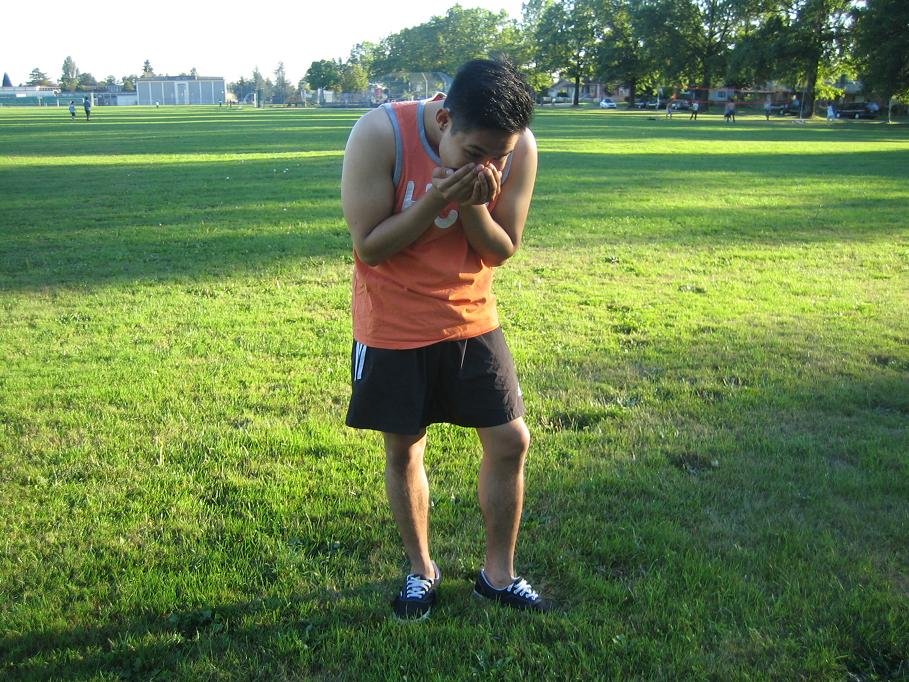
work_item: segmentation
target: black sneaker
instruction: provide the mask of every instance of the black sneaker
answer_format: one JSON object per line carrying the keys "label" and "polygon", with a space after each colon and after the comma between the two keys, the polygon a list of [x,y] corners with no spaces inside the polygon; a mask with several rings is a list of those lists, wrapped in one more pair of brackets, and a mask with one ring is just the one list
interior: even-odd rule
{"label": "black sneaker", "polygon": [[550,604],[535,591],[526,580],[520,577],[516,577],[511,584],[501,589],[494,588],[487,579],[485,571],[481,570],[475,583],[474,594],[513,608],[545,612],[550,610]]}
{"label": "black sneaker", "polygon": [[435,578],[432,580],[420,574],[411,574],[406,576],[404,585],[400,593],[395,598],[392,604],[395,615],[401,619],[409,619],[422,620],[428,617],[432,607],[436,604],[437,594],[437,588],[441,581],[441,573],[434,561]]}

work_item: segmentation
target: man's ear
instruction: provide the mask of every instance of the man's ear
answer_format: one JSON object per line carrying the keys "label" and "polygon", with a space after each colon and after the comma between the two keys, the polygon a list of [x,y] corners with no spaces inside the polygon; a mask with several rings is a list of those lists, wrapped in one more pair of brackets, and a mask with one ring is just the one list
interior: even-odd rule
{"label": "man's ear", "polygon": [[450,112],[442,106],[437,111],[435,117],[440,130],[443,132],[452,126],[452,118]]}

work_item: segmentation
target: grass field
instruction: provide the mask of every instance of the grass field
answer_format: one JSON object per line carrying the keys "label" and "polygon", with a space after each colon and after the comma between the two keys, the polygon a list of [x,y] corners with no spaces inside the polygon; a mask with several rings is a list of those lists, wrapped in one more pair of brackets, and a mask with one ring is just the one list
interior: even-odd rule
{"label": "grass field", "polygon": [[385,500],[380,438],[343,427],[349,379],[351,244],[340,214],[338,188],[343,145],[358,111],[97,108],[90,124],[53,109],[0,110],[0,679],[550,679],[881,680],[909,677],[909,126],[861,122],[793,122],[744,116],[729,126],[718,116],[688,117],[561,109],[537,113],[541,172],[522,250],[496,274],[500,313],[519,368],[532,435],[518,569],[558,604],[545,617],[505,612],[470,598],[484,540],[475,489],[479,450],[474,434],[444,425],[431,428],[427,464],[433,492],[433,553],[445,575],[440,604],[426,624],[391,621],[388,603],[404,572],[404,560]]}

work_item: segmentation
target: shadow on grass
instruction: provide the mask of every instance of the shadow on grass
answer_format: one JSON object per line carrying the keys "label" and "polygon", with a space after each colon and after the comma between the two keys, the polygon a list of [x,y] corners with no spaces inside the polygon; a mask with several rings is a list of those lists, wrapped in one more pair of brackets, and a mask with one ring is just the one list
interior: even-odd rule
{"label": "shadow on grass", "polygon": [[719,155],[631,154],[616,156],[594,153],[553,151],[541,153],[540,166],[550,181],[538,185],[526,237],[539,245],[589,246],[616,241],[623,245],[675,242],[688,246],[721,247],[759,243],[771,244],[880,241],[905,233],[902,205],[907,187],[899,169],[905,157],[900,152],[857,152],[809,156],[766,154]]}
{"label": "shadow on grass", "polygon": [[647,185],[664,182],[666,172],[683,173],[681,177],[696,180],[698,191],[708,192],[712,187],[702,187],[701,179],[705,173],[732,173],[736,175],[723,178],[726,189],[736,189],[753,182],[762,184],[783,182],[782,188],[789,188],[788,182],[827,182],[848,181],[855,178],[891,179],[896,182],[902,181],[899,170],[907,157],[906,153],[897,150],[848,152],[804,155],[795,153],[686,154],[672,153],[638,154],[623,152],[610,153],[559,150],[541,153],[541,166],[549,172],[567,173],[571,171],[581,180],[588,182],[603,181],[606,186],[633,178],[637,184],[639,172],[652,174]]}
{"label": "shadow on grass", "polygon": [[[858,675],[865,679],[895,679],[909,671],[909,616],[905,589],[907,552],[901,539],[909,517],[902,502],[909,493],[909,358],[881,360],[870,348],[866,375],[793,377],[761,367],[761,343],[746,341],[730,368],[705,350],[664,350],[683,364],[615,362],[596,356],[560,360],[558,370],[539,376],[540,394],[570,395],[549,411],[528,416],[536,442],[548,459],[530,474],[523,535],[526,544],[558,549],[559,556],[534,551],[535,569],[571,595],[606,594],[603,608],[617,610],[618,618],[644,639],[657,632],[664,649],[689,648],[681,633],[693,631],[703,665],[698,675],[728,676],[730,670],[762,670],[771,677]],[[576,606],[589,610],[589,597],[577,596]],[[564,377],[576,377],[577,384],[565,385]],[[781,345],[765,338],[765,349]]]}
{"label": "shadow on grass", "polygon": [[[579,671],[590,677],[598,656],[630,676],[730,677],[743,672],[781,678],[834,677],[845,671],[868,678],[895,678],[905,671],[906,609],[869,569],[863,555],[869,548],[883,556],[899,543],[900,502],[908,493],[904,451],[909,399],[904,366],[868,358],[877,373],[865,378],[827,378],[783,385],[759,384],[745,369],[718,369],[693,386],[666,372],[708,374],[712,356],[675,350],[685,367],[640,367],[640,383],[666,380],[693,401],[687,413],[678,396],[660,396],[663,419],[632,433],[610,405],[570,402],[536,425],[537,446],[551,460],[544,471],[531,471],[520,558],[533,580],[555,597],[572,636],[591,643]],[[12,679],[94,679],[102,672],[129,679],[161,679],[198,673],[242,677],[369,677],[362,660],[394,658],[393,637],[444,644],[444,630],[396,635],[379,629],[388,621],[389,584],[366,583],[359,587],[165,611],[115,614],[94,626],[61,627],[0,636],[0,672]],[[260,493],[224,475],[200,477],[215,518],[246,517]],[[551,381],[573,376],[605,389],[638,368],[632,360],[619,369],[605,357],[562,360]],[[496,637],[493,652],[527,643],[530,658],[505,662],[503,672],[516,674],[566,637],[523,625]],[[350,512],[329,515],[333,530],[318,537],[358,536],[343,549],[366,563],[379,533],[366,524],[373,510]],[[444,616],[460,637],[470,628],[501,625],[454,608]],[[626,435],[643,455],[638,462],[617,463],[615,439]],[[257,509],[251,526],[281,530],[285,519]],[[358,667],[338,658],[345,646],[366,647]],[[647,400],[622,400],[622,411],[647,410]],[[326,544],[316,538],[301,553],[318,558]],[[473,492],[473,475],[458,478],[457,493]],[[249,582],[266,586],[276,579],[270,568]],[[220,536],[224,547],[240,547],[243,537]],[[476,508],[451,506],[456,513],[452,526]],[[266,450],[250,448],[250,456],[275,457]],[[579,661],[559,659],[559,664],[577,666]],[[575,450],[593,444],[580,458]],[[165,569],[160,582],[173,581]]]}
{"label": "shadow on grass", "polygon": [[[3,238],[0,242],[0,290],[26,290],[50,286],[95,286],[119,282],[152,281],[221,276],[257,270],[284,261],[346,258],[351,254],[350,239],[341,216],[338,193],[340,162],[339,157],[296,162],[292,160],[178,164],[173,166],[131,165],[125,168],[114,166],[40,166],[0,171],[0,181],[11,190],[2,209]],[[58,191],[35,193],[35,187],[55,187]]]}
{"label": "shadow on grass", "polygon": [[664,111],[641,113],[586,111],[588,112],[553,112],[538,110],[535,128],[542,128],[546,133],[539,138],[544,142],[548,138],[615,140],[642,138],[694,142],[790,142],[797,143],[834,141],[839,143],[860,142],[909,142],[909,126],[890,126],[884,121],[841,121],[831,124],[816,121],[806,125],[797,123],[794,119],[773,117],[768,121],[761,115],[741,114],[735,124],[726,124],[718,112],[713,116],[704,116],[698,121],[688,120],[688,113],[675,114],[673,119],[665,119]]}
{"label": "shadow on grass", "polygon": [[[348,257],[352,248],[341,213],[339,193],[340,157],[302,160],[272,160],[117,166],[33,166],[0,170],[0,183],[10,190],[1,209],[3,238],[0,244],[0,290],[26,290],[50,286],[94,286],[117,282],[225,276],[295,259]],[[761,154],[690,157],[673,154],[624,155],[618,168],[610,155],[569,152],[542,153],[540,166],[551,180],[539,186],[529,233],[544,245],[573,231],[572,221],[582,220],[580,239],[587,242],[616,238],[615,221],[625,221],[621,233],[622,243],[676,240],[713,246],[753,241],[796,242],[877,240],[902,231],[900,199],[863,194],[844,198],[830,190],[831,176],[839,168],[849,168],[849,175],[837,174],[837,182],[854,188],[862,179],[893,180],[903,157],[899,152],[836,154],[808,157]],[[592,217],[580,214],[555,230],[534,231],[534,219],[546,223],[567,203],[585,202]],[[739,192],[762,192],[767,196],[756,206],[718,208],[715,199]],[[712,200],[700,206],[672,206],[672,196],[691,183]],[[784,169],[804,192],[796,199],[784,195],[781,175]],[[587,223],[593,216],[604,230],[590,230]],[[635,200],[649,196],[666,196],[665,202]],[[879,215],[873,224],[864,220],[871,209]]]}
{"label": "shadow on grass", "polygon": [[323,592],[289,597],[270,597],[241,603],[225,604],[163,614],[139,613],[89,627],[57,628],[0,638],[0,672],[5,679],[57,679],[80,680],[96,679],[99,673],[108,673],[123,679],[172,679],[175,674],[189,679],[194,663],[207,660],[206,670],[219,662],[228,664],[235,674],[257,678],[281,678],[286,675],[319,675],[323,667],[336,671],[339,662],[323,660],[320,649],[322,639],[338,635],[338,622],[352,630],[387,620],[387,612],[364,608],[363,602],[375,585],[360,589],[343,592],[327,590]]}

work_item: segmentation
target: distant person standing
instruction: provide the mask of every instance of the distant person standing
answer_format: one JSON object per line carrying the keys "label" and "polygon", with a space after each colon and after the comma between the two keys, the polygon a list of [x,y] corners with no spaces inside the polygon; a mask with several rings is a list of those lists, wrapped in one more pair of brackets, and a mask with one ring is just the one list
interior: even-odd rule
{"label": "distant person standing", "polygon": [[734,100],[730,98],[725,107],[724,117],[726,122],[735,122],[735,104]]}
{"label": "distant person standing", "polygon": [[666,109],[666,118],[672,119],[672,102],[671,100],[667,100]]}
{"label": "distant person standing", "polygon": [[826,118],[829,122],[835,120],[836,116],[834,106],[828,103],[826,113]]}
{"label": "distant person standing", "polygon": [[765,115],[766,120],[769,121],[772,109],[772,105],[769,99],[765,100],[764,107],[763,107]]}
{"label": "distant person standing", "polygon": [[689,120],[697,120],[699,109],[699,102],[695,100],[692,103],[691,108],[691,112]]}
{"label": "distant person standing", "polygon": [[84,98],[83,105],[85,113],[86,119],[87,121],[90,120],[91,111],[92,107],[91,98],[88,96]]}
{"label": "distant person standing", "polygon": [[75,120],[76,118],[76,110],[75,105],[73,100],[71,100],[69,104],[69,112],[71,116],[71,120]]}

